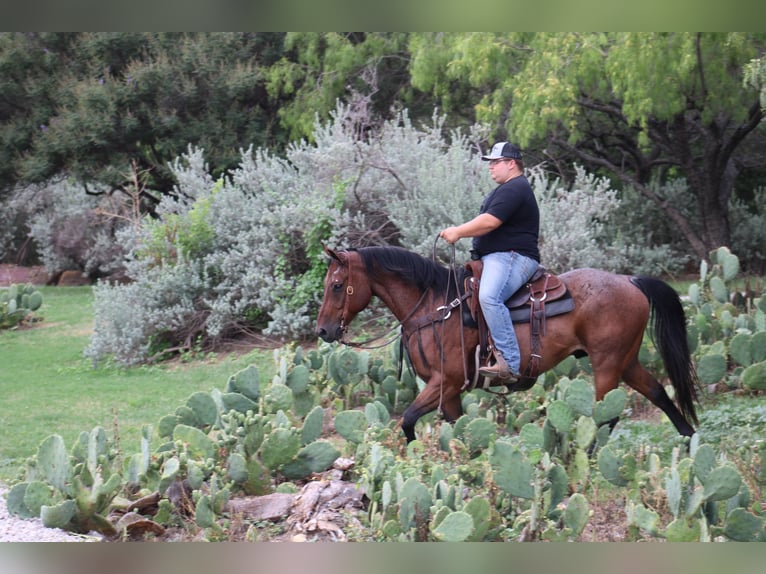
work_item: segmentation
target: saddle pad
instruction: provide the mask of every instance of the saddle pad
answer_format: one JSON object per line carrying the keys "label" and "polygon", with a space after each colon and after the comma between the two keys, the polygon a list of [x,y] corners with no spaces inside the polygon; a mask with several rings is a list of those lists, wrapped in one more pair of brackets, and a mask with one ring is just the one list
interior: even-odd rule
{"label": "saddle pad", "polygon": [[[567,313],[574,310],[575,304],[568,290],[563,298],[558,299],[545,304],[545,316],[550,317]],[[530,322],[530,307],[527,306],[509,309],[513,323],[526,323]],[[463,307],[463,324],[468,327],[475,328],[479,325],[471,314],[469,307],[467,305]]]}
{"label": "saddle pad", "polygon": [[[545,304],[545,317],[550,317],[563,314],[574,310],[574,301],[568,291],[564,298],[553,301]],[[515,323],[526,323],[530,322],[530,308],[527,306],[523,307],[517,308],[510,310],[512,321]]]}

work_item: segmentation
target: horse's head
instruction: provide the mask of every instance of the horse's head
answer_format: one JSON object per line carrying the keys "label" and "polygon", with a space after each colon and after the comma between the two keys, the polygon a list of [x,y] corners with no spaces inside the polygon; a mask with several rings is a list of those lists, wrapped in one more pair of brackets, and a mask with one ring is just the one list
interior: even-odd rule
{"label": "horse's head", "polygon": [[331,259],[324,283],[324,292],[322,304],[318,314],[316,331],[317,335],[327,342],[339,341],[343,336],[348,325],[358,313],[367,306],[372,296],[370,284],[365,267],[357,252],[342,251],[338,252],[325,247],[325,251]]}

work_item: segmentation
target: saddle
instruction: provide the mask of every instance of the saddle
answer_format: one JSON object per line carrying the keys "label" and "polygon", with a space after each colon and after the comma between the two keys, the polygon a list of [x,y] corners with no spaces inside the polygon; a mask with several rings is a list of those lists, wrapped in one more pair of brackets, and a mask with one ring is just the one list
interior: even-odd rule
{"label": "saddle", "polygon": [[[544,267],[540,266],[526,284],[504,302],[514,323],[530,323],[530,357],[527,368],[518,381],[513,385],[512,390],[526,390],[534,384],[539,373],[540,353],[540,337],[545,335],[546,318],[570,312],[574,309],[574,301],[564,282],[557,276],[548,272]],[[468,304],[464,306],[463,323],[479,329],[479,346],[477,350],[477,366],[483,362],[488,361],[492,353],[491,337],[480,307],[478,293],[483,266],[482,260],[472,260],[465,264],[464,287]]]}

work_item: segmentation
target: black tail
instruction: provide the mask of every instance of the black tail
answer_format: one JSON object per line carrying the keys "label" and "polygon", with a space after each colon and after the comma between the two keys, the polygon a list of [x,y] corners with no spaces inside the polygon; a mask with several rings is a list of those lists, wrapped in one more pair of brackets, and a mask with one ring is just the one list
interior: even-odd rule
{"label": "black tail", "polygon": [[685,418],[694,424],[698,423],[694,402],[698,402],[697,389],[698,383],[696,373],[689,350],[686,327],[686,319],[681,301],[675,290],[668,284],[658,279],[644,276],[632,277],[631,282],[639,288],[647,298],[651,307],[651,318],[654,328],[652,339],[658,349],[675,392],[677,405]]}

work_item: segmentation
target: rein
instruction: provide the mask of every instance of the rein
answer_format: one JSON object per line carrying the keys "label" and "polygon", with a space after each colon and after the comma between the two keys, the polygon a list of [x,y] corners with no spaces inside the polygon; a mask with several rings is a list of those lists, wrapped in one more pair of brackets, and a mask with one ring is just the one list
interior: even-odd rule
{"label": "rein", "polygon": [[[461,323],[460,327],[461,347],[461,351],[464,375],[464,389],[469,384],[468,369],[466,358],[466,352],[464,326],[462,323],[462,307],[463,303],[468,296],[468,290],[466,289],[465,293],[454,300],[449,304],[438,309],[448,309],[447,313],[442,321],[442,332],[444,328],[444,322],[451,315],[451,310],[456,307],[460,307],[460,313]],[[455,245],[451,243],[451,251],[450,268],[454,281],[456,294],[460,294],[460,289],[455,262],[456,258],[456,252]],[[432,250],[432,260],[436,262],[436,245],[440,235],[437,235]],[[443,361],[444,363],[443,349],[440,348],[440,354],[442,358],[442,374],[443,376]],[[446,292],[449,293],[449,285]],[[478,361],[476,367],[478,371]]]}

